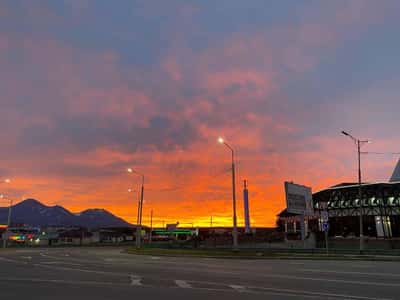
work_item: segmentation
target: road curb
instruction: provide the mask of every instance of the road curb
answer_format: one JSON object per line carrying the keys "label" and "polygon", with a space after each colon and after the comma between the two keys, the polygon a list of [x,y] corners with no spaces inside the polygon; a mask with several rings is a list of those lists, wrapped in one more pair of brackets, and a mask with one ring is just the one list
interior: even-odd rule
{"label": "road curb", "polygon": [[264,255],[266,254],[250,256],[242,255],[207,255],[188,253],[167,253],[164,251],[145,252],[134,250],[125,249],[123,252],[134,255],[152,256],[175,257],[191,257],[219,259],[232,259],[255,260],[265,260],[269,259],[274,260],[327,260],[350,261],[381,261],[396,262],[400,262],[400,257],[396,256],[392,257],[370,256],[366,256],[352,255],[346,256],[326,255],[328,256],[320,255],[304,255],[306,256],[298,255],[288,255],[284,254],[280,255]]}

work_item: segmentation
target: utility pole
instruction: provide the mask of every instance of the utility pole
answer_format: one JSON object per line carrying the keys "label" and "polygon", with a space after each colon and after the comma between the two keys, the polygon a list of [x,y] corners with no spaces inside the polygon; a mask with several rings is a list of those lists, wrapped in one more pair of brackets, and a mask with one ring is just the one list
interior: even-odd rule
{"label": "utility pole", "polygon": [[362,185],[361,164],[361,146],[366,143],[371,143],[371,141],[367,140],[361,140],[352,136],[352,135],[342,130],[342,134],[347,136],[351,138],[355,143],[357,147],[358,161],[358,187],[359,209],[359,220],[360,242],[359,249],[360,253],[362,253],[364,249],[364,244],[363,225],[363,211],[362,190]]}
{"label": "utility pole", "polygon": [[359,220],[360,240],[360,254],[364,249],[364,244],[363,225],[363,210],[362,191],[362,186],[361,167],[361,144],[360,140],[357,139],[358,159],[358,192],[360,204]]}
{"label": "utility pole", "polygon": [[236,249],[238,248],[238,236],[237,223],[236,204],[236,187],[235,170],[234,153],[232,149],[232,189],[233,209],[233,248]]}
{"label": "utility pole", "polygon": [[149,239],[149,243],[152,243],[152,238],[153,222],[153,209],[151,209],[150,220],[150,228]]}
{"label": "utility pole", "polygon": [[136,230],[136,247],[139,248],[141,247],[141,239],[142,219],[143,204],[144,192],[144,175],[138,172],[131,168],[129,168],[126,170],[130,173],[134,173],[141,176],[142,179],[141,188],[140,198],[138,210],[138,220]]}
{"label": "utility pole", "polygon": [[245,233],[247,234],[251,232],[250,224],[250,220],[249,203],[249,192],[247,186],[247,180],[244,180],[243,198],[244,202],[244,210],[245,228]]}
{"label": "utility pole", "polygon": [[136,224],[139,224],[140,214],[140,192],[138,189],[137,194],[138,200],[137,215],[137,220]]}
{"label": "utility pole", "polygon": [[141,240],[142,222],[143,203],[144,193],[144,175],[142,175],[142,181],[140,199],[140,207],[139,220],[139,224],[137,228],[136,235],[136,246],[137,248],[141,248]]}
{"label": "utility pole", "polygon": [[218,140],[220,144],[223,144],[230,149],[231,153],[231,157],[232,163],[231,161],[232,167],[231,165],[232,177],[232,192],[233,220],[233,231],[232,233],[233,237],[233,249],[236,250],[238,249],[238,235],[237,224],[236,203],[236,187],[235,170],[235,166],[234,151],[233,149],[229,144],[225,142],[223,138],[219,138]]}

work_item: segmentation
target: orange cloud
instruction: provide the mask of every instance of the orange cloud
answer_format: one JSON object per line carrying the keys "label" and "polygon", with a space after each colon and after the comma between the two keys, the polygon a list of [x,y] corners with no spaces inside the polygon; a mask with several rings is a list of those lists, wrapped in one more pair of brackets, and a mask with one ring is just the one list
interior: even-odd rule
{"label": "orange cloud", "polygon": [[[146,175],[144,214],[146,223],[153,208],[156,225],[178,221],[184,224],[209,225],[211,215],[215,225],[231,225],[231,204],[230,152],[215,141],[220,134],[235,148],[237,163],[237,191],[239,223],[243,225],[242,180],[249,179],[252,222],[257,226],[274,226],[276,214],[284,207],[283,181],[288,180],[310,185],[316,190],[343,181],[354,180],[351,142],[347,147],[335,133],[307,133],[305,127],[314,121],[310,108],[302,106],[283,92],[292,77],[297,78],[312,70],[348,34],[347,25],[354,24],[363,28],[371,21],[353,7],[352,12],[339,12],[322,21],[317,17],[297,25],[251,33],[238,32],[201,51],[192,51],[175,35],[176,42],[157,65],[142,67],[125,65],[116,51],[77,49],[64,43],[42,37],[0,37],[0,59],[6,71],[0,72],[0,80],[7,83],[0,103],[6,112],[1,122],[8,131],[0,131],[4,161],[1,170],[15,178],[8,191],[18,200],[23,196],[36,198],[48,204],[58,204],[76,212],[91,207],[103,207],[131,222],[136,220],[137,195],[127,192],[128,188],[138,188],[141,179],[124,172],[129,165]],[[7,58],[14,49],[20,49],[22,63],[11,64]],[[186,24],[197,10],[188,6],[179,13]],[[367,178],[377,166],[378,161],[365,163]],[[388,145],[394,146],[396,141],[388,141]],[[325,110],[331,112],[329,105],[324,105]],[[153,4],[143,9],[154,9]]]}

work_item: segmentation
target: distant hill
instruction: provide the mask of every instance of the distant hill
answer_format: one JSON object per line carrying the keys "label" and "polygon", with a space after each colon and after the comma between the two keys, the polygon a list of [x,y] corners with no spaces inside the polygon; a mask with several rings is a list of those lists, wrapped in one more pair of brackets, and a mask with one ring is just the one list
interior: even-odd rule
{"label": "distant hill", "polygon": [[[133,227],[133,225],[103,209],[89,209],[77,214],[72,213],[61,206],[47,206],[34,199],[27,199],[13,206],[12,211],[11,224],[28,224],[34,226],[79,226],[89,228],[125,227]],[[7,224],[8,207],[0,207],[0,224]]]}

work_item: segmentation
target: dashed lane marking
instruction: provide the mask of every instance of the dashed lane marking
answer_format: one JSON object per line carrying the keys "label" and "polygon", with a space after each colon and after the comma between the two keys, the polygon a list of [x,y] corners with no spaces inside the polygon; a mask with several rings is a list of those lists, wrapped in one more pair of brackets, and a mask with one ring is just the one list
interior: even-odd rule
{"label": "dashed lane marking", "polygon": [[108,285],[117,286],[115,285],[122,286],[127,286],[127,283],[123,284],[123,283],[110,282],[102,281],[96,281],[78,280],[80,281],[75,280],[53,279],[28,278],[19,278],[5,277],[0,279],[3,281],[13,282],[26,282],[45,283],[49,283],[79,285],[96,285],[101,286]]}
{"label": "dashed lane marking", "polygon": [[[219,292],[226,292],[231,291],[242,292],[252,294],[261,294],[281,296],[285,295],[297,298],[300,296],[304,298],[333,299],[371,300],[391,300],[386,298],[378,298],[349,295],[330,293],[306,291],[304,290],[279,289],[275,288],[269,288],[253,286],[228,285],[231,289],[192,287],[187,281],[181,280],[174,280],[178,287],[184,287],[181,285],[185,285],[185,288],[190,288],[198,290],[205,290]],[[129,284],[132,286],[143,286],[141,278],[135,275],[130,275],[130,283],[126,282],[126,283],[112,281],[91,281],[81,280],[77,281],[73,280],[55,279],[25,278],[0,277],[0,281],[8,281],[10,282],[15,281],[26,282],[49,283],[59,284],[82,285],[91,285],[102,286],[106,285],[115,286],[126,286]],[[204,281],[199,283],[205,283]]]}
{"label": "dashed lane marking", "polygon": [[302,290],[289,289],[275,288],[257,287],[255,286],[250,286],[247,288],[252,289],[266,291],[270,291],[280,293],[289,293],[295,295],[321,297],[324,299],[330,298],[334,298],[358,300],[390,300],[392,299],[383,298],[379,298],[360,296],[355,295],[341,294],[322,292],[317,292]]}
{"label": "dashed lane marking", "polygon": [[9,262],[11,263],[22,264],[26,265],[29,264],[28,262],[24,261],[16,260],[3,257],[0,257],[0,261]]}
{"label": "dashed lane marking", "polygon": [[192,288],[192,285],[186,281],[182,280],[175,280],[175,283],[178,287],[183,288]]}
{"label": "dashed lane marking", "polygon": [[[320,291],[322,292],[303,290],[295,289],[273,288],[268,287],[245,285],[247,286],[237,285],[227,285],[230,289],[237,291],[249,293],[255,293],[264,292],[270,294],[279,294],[298,297],[299,296],[310,298],[329,299],[341,299],[364,300],[392,300],[389,298],[379,298],[363,296],[343,294],[339,294],[326,292]],[[221,285],[221,283],[210,282],[204,281],[191,281],[191,283],[198,284],[207,284],[213,286]]]}
{"label": "dashed lane marking", "polygon": [[58,270],[70,271],[87,273],[100,274],[104,275],[117,276],[125,276],[128,274],[124,273],[114,272],[103,271],[84,269],[78,268],[74,268],[58,266],[49,265],[37,264],[33,264],[33,266],[51,269]]}
{"label": "dashed lane marking", "polygon": [[130,275],[130,285],[133,286],[142,286],[143,284],[141,282],[141,278],[135,275]]}
{"label": "dashed lane marking", "polygon": [[61,265],[78,266],[82,266],[82,264],[73,263],[58,261],[49,261],[45,262],[41,262],[41,264],[48,265]]}
{"label": "dashed lane marking", "polygon": [[237,285],[229,285],[229,287],[239,292],[242,292],[246,290],[246,287],[245,286]]}
{"label": "dashed lane marking", "polygon": [[319,269],[301,269],[301,271],[317,273],[324,273],[328,274],[329,273],[335,274],[339,274],[360,275],[377,276],[384,277],[400,277],[400,274],[396,273],[385,273],[367,272],[347,271],[324,270]]}
{"label": "dashed lane marking", "polygon": [[326,282],[331,282],[343,284],[358,285],[374,286],[391,287],[400,287],[400,283],[393,283],[381,282],[371,281],[349,280],[340,279],[324,278],[320,277],[300,276],[291,275],[271,274],[261,274],[258,276],[266,278],[276,278],[287,279],[298,280]]}

